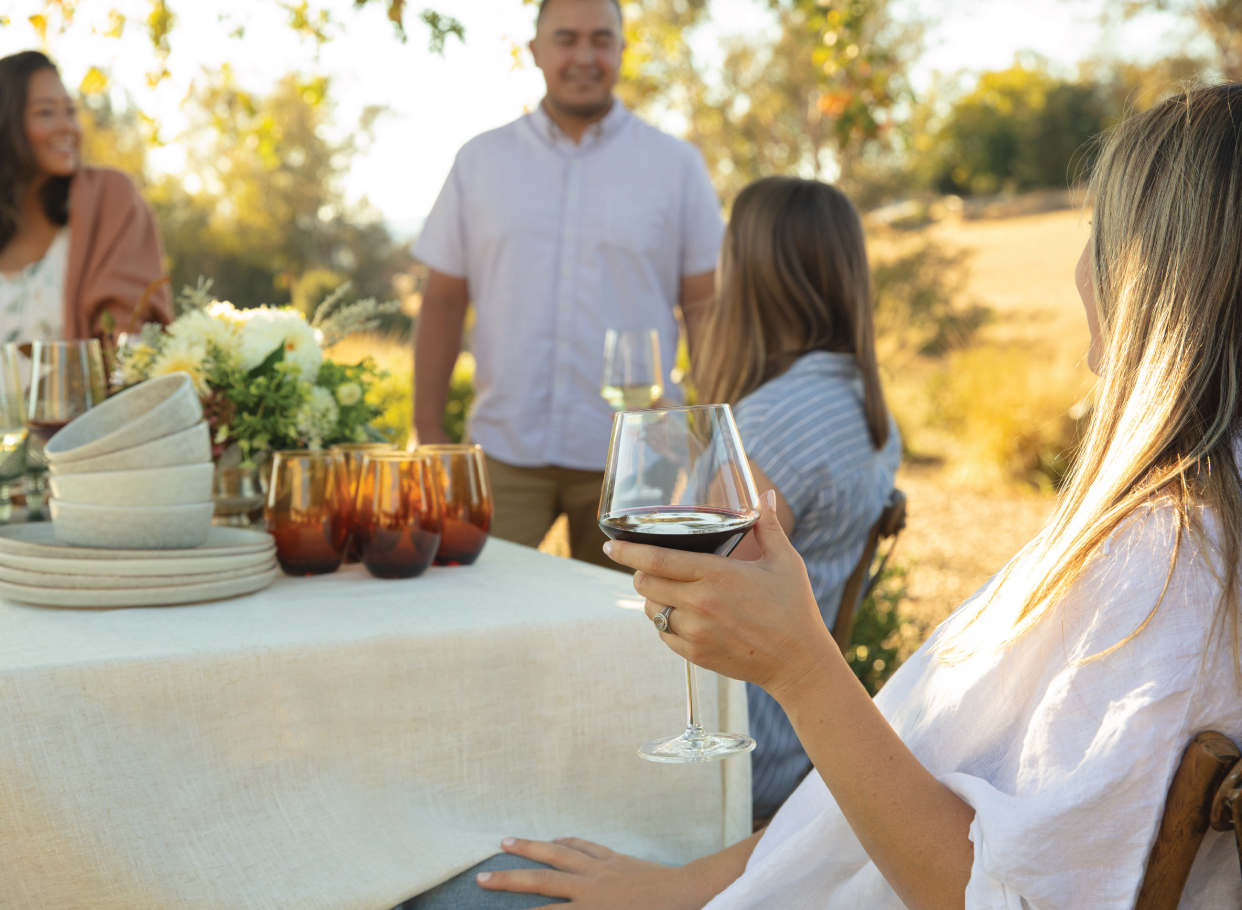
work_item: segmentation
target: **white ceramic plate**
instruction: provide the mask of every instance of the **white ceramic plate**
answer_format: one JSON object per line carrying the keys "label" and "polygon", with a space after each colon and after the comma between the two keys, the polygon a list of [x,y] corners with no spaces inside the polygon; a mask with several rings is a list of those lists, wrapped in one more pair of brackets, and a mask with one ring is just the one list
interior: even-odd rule
{"label": "white ceramic plate", "polygon": [[[147,576],[133,576],[70,574],[50,573],[0,567],[0,581],[15,584],[42,588],[104,590],[194,586],[243,578],[258,574],[268,573],[277,567],[274,557],[268,556],[264,562],[250,568],[190,574]],[[111,563],[101,567],[97,561],[97,569],[111,570]]]}
{"label": "white ceramic plate", "polygon": [[167,606],[219,600],[256,592],[267,587],[279,573],[278,568],[241,578],[196,585],[114,590],[53,588],[21,585],[0,581],[0,597],[21,603],[43,606],[81,608],[110,608]]}
{"label": "white ceramic plate", "polygon": [[274,546],[261,549],[218,556],[195,555],[182,558],[138,559],[122,559],[108,560],[105,567],[98,558],[76,559],[71,548],[61,549],[66,555],[57,557],[21,556],[0,552],[0,568],[14,570],[61,575],[96,575],[158,577],[258,569],[271,561],[274,555]]}
{"label": "white ceramic plate", "polygon": [[75,547],[56,541],[51,522],[0,526],[0,553],[12,556],[26,556],[102,560],[171,559],[244,554],[268,549],[274,546],[273,538],[266,532],[242,528],[211,527],[206,543],[199,547],[176,550],[140,550]]}

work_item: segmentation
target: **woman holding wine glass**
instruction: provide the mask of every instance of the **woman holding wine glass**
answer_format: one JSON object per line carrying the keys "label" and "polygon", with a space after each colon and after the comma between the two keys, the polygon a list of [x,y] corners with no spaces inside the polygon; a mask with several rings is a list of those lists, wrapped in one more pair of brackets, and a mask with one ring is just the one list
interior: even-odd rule
{"label": "woman holding wine glass", "polygon": [[130,178],[118,171],[80,164],[81,129],[75,108],[53,63],[43,53],[28,51],[0,58],[0,344],[85,339],[137,329],[144,322],[169,322],[172,308],[164,274],[162,242],[152,213]]}
{"label": "woman holding wine glass", "polygon": [[[759,559],[747,562],[615,540],[607,545],[613,560],[632,568],[649,617],[665,616],[661,639],[676,653],[717,672],[760,685],[785,708],[815,767],[763,832],[679,869],[637,860],[571,837],[548,843],[506,838],[501,849],[539,867],[484,872],[475,878],[483,890],[532,894],[523,904],[490,903],[477,892],[466,907],[532,907],[567,900],[572,907],[737,910],[764,908],[1127,908],[1135,903],[1174,771],[1193,734],[1213,729],[1242,742],[1242,412],[1242,194],[1242,84],[1191,89],[1120,124],[1103,145],[1092,179],[1093,231],[1075,274],[1093,336],[1089,360],[1100,376],[1095,408],[1081,452],[1048,523],[1014,559],[944,623],[871,701],[825,629],[807,573],[784,533],[770,492],[755,531]],[[1196,856],[1180,908],[1242,906],[1242,887],[1232,835],[1209,831]]]}

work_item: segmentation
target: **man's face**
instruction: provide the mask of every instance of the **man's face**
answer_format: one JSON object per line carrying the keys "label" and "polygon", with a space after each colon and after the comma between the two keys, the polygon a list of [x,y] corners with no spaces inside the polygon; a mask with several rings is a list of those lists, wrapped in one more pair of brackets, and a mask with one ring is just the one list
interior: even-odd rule
{"label": "man's face", "polygon": [[612,0],[551,0],[546,5],[534,39],[530,42],[530,49],[545,77],[548,100],[563,112],[579,117],[593,117],[608,108],[620,65],[624,42],[620,17]]}

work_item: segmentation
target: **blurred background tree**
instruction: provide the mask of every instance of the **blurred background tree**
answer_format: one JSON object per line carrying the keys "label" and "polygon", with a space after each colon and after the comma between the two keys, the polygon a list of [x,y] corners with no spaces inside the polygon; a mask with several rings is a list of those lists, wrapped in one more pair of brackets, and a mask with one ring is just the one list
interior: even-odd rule
{"label": "blurred background tree", "polygon": [[[94,163],[118,167],[142,180],[163,231],[174,288],[195,284],[200,276],[213,279],[213,293],[242,306],[292,303],[308,313],[331,291],[348,279],[357,297],[392,298],[396,279],[414,267],[405,246],[393,239],[378,212],[364,200],[351,206],[345,202],[341,185],[355,155],[364,148],[380,109],[368,108],[357,128],[337,143],[328,138],[333,113],[329,79],[287,75],[264,97],[239,89],[227,65],[198,79],[185,103],[191,125],[176,139],[187,155],[185,175],[147,175],[145,150],[152,141],[150,126],[132,105],[118,108],[104,74],[92,71],[80,88],[84,126],[84,158]],[[406,335],[411,324],[408,314],[387,317],[387,328]]]}
{"label": "blurred background tree", "polygon": [[722,65],[708,69],[690,54],[689,32],[709,15],[706,0],[643,0],[626,5],[629,47],[620,96],[639,113],[657,120],[670,114],[684,124],[686,137],[700,148],[726,207],[741,188],[761,175],[790,174],[834,180],[851,190],[861,188],[863,174],[891,155],[900,107],[912,98],[906,71],[918,54],[920,26],[893,19],[887,0],[822,3],[817,0],[764,0],[776,18],[776,40],[763,36],[735,38],[725,47]]}
{"label": "blurred background tree", "polygon": [[186,150],[191,180],[164,176],[150,187],[149,194],[163,228],[172,266],[174,288],[193,283],[199,274],[215,278],[215,293],[239,303],[294,303],[309,312],[330,291],[347,279],[360,296],[389,297],[394,274],[412,264],[406,253],[392,240],[378,212],[364,201],[348,207],[340,185],[356,153],[365,145],[380,109],[368,108],[355,130],[339,143],[327,139],[332,112],[328,79],[287,75],[262,98],[237,87],[227,66],[198,80],[186,104],[191,125],[179,141]]}
{"label": "blurred background tree", "polygon": [[1113,0],[1114,8],[1128,19],[1153,11],[1167,11],[1194,22],[1200,31],[1210,39],[1215,51],[1215,59],[1210,62],[1225,79],[1236,82],[1242,79],[1242,0]]}
{"label": "blurred background tree", "polygon": [[1090,81],[1070,81],[1051,76],[1044,61],[1026,60],[1002,71],[981,74],[974,89],[954,101],[948,114],[933,130],[918,137],[919,152],[914,165],[917,183],[941,193],[988,194],[1000,191],[1016,192],[1045,187],[1067,187],[1080,179],[1092,157],[1092,140],[1110,124],[1115,112],[1108,86]]}
{"label": "blurred background tree", "polygon": [[[168,76],[166,62],[171,50],[171,37],[177,21],[177,7],[194,0],[148,0],[149,8],[146,17],[132,21],[117,9],[111,9],[107,37],[120,38],[130,26],[142,30],[149,40],[155,55],[157,65],[148,78],[153,84]],[[372,6],[382,7],[398,39],[404,42],[408,39],[407,24],[414,20],[426,29],[429,51],[442,54],[446,42],[451,36],[464,41],[465,31],[461,21],[429,7],[413,13],[407,0],[353,0],[352,5],[356,9]],[[321,44],[331,40],[345,25],[334,18],[329,8],[303,0],[266,0],[285,12],[288,26],[295,32]],[[42,0],[42,11],[29,19],[46,44],[48,31],[63,31],[72,26],[80,0]],[[231,29],[236,36],[238,27],[230,24],[226,17],[220,17],[221,29]],[[7,24],[4,16],[0,16],[0,25]]]}

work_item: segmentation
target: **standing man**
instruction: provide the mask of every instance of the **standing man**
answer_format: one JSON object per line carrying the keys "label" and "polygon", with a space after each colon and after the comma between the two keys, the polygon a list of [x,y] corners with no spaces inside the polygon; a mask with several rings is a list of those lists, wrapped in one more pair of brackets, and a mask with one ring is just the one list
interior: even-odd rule
{"label": "standing man", "polygon": [[530,50],[546,81],[546,96],[535,111],[470,141],[460,151],[414,251],[431,268],[423,299],[415,356],[415,425],[421,443],[447,442],[441,424],[452,368],[458,355],[467,304],[474,303],[475,401],[469,424],[470,437],[484,447],[495,500],[494,535],[536,547],[561,511],[568,514],[572,556],[616,568],[604,555],[596,516],[613,412],[599,394],[606,329],[658,329],[665,369],[674,362],[677,337],[675,309],[680,304],[691,345],[700,313],[713,299],[714,269],[722,234],[719,205],[698,150],[638,120],[612,95],[625,45],[619,0],[542,0]]}

